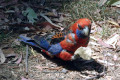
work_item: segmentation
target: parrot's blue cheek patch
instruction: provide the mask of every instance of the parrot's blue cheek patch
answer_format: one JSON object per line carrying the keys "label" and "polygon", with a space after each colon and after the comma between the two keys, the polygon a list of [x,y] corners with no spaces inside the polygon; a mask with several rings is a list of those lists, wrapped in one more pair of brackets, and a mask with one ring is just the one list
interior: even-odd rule
{"label": "parrot's blue cheek patch", "polygon": [[80,38],[86,38],[86,37],[83,32],[82,30],[78,30],[77,28],[76,33],[77,37]]}
{"label": "parrot's blue cheek patch", "polygon": [[48,51],[53,55],[59,54],[63,49],[62,48],[60,44],[58,43],[59,44],[51,45],[51,46]]}

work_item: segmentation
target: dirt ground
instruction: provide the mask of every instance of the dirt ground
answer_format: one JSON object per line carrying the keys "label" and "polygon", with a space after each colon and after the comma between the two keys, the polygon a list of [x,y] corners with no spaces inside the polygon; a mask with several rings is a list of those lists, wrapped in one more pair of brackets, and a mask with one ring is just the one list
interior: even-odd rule
{"label": "dirt ground", "polygon": [[99,73],[103,71],[103,65],[102,65],[94,60],[92,60],[92,61],[88,63],[83,63],[85,62],[84,60],[68,61],[63,61],[59,59],[55,58],[52,59],[47,56],[44,55],[44,56],[41,54],[37,54],[37,57],[30,57],[28,63],[28,75],[26,76],[25,69],[25,63],[23,58],[22,64],[21,62],[19,65],[9,64],[4,64],[0,66],[1,71],[0,69],[1,77],[0,75],[1,80],[21,80],[21,78],[19,77],[27,77],[31,80],[84,80],[85,77],[87,77],[87,75],[91,75],[91,76]]}
{"label": "dirt ground", "polygon": [[[91,43],[88,45],[94,48],[94,52],[91,60],[88,60],[78,59],[74,61],[63,61],[57,58],[51,58],[43,53],[41,53],[39,49],[35,48],[34,49],[36,52],[37,50],[36,56],[30,55],[28,59],[28,73],[26,73],[25,62],[26,62],[25,59],[26,54],[24,53],[22,58],[22,62],[18,64],[5,63],[0,65],[0,79],[3,80],[39,80],[89,80],[89,79],[91,80],[90,77],[97,77],[93,80],[119,80],[120,76],[120,70],[119,66],[120,62],[119,63],[120,58],[118,56],[116,61],[115,59],[114,61],[114,55],[120,56],[119,55],[119,48],[115,50],[113,49],[109,49],[102,46],[97,47],[95,51],[95,49],[94,45],[91,45]],[[99,74],[103,74],[101,73],[105,72],[104,74],[100,76]],[[102,60],[105,62],[98,61],[100,60]],[[104,53],[107,56],[103,56]],[[109,62],[107,64],[105,61]],[[93,40],[89,41],[92,42],[92,41]],[[3,51],[4,53],[4,48]]]}

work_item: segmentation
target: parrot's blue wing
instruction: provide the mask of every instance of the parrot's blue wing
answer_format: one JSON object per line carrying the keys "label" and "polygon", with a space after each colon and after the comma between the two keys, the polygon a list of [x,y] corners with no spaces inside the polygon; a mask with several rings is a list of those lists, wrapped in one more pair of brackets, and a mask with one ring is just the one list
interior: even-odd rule
{"label": "parrot's blue wing", "polygon": [[47,40],[43,37],[35,36],[34,39],[35,42],[41,47],[47,50],[49,49],[50,45]]}
{"label": "parrot's blue wing", "polygon": [[31,38],[23,36],[24,35],[20,35],[18,40],[28,44],[32,46],[38,47],[38,46],[34,41],[33,42]]}

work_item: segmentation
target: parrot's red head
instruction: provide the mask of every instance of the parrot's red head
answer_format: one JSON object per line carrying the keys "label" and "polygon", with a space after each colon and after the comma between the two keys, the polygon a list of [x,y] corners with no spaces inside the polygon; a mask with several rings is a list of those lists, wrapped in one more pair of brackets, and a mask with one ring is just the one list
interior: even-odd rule
{"label": "parrot's red head", "polygon": [[71,29],[73,33],[76,33],[77,28],[79,30],[84,30],[84,32],[86,36],[90,33],[91,27],[91,21],[90,20],[86,18],[81,18],[83,19],[80,19],[69,28]]}

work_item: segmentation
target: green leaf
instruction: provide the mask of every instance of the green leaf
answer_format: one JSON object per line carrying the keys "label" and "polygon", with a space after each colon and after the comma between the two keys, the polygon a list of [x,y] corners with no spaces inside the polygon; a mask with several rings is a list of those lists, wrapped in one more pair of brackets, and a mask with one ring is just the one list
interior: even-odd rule
{"label": "green leaf", "polygon": [[37,14],[35,12],[32,8],[27,8],[26,10],[22,12],[24,16],[28,16],[27,17],[29,21],[29,22],[33,24],[35,21],[36,23],[35,18],[37,21],[38,17],[37,19]]}
{"label": "green leaf", "polygon": [[119,5],[120,7],[120,1],[118,1],[114,3],[113,2],[112,6],[118,6]]}
{"label": "green leaf", "polygon": [[116,2],[120,0],[110,0],[108,3],[108,5],[111,5]]}

